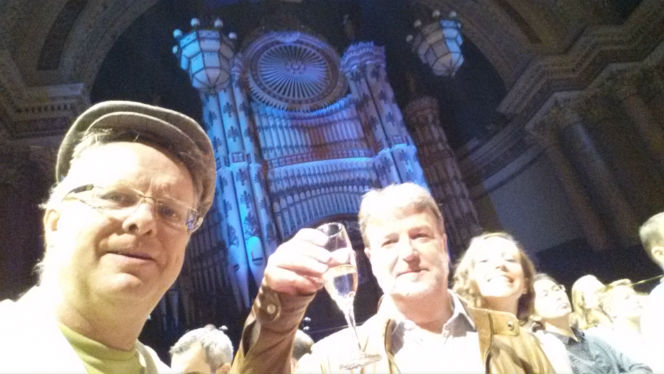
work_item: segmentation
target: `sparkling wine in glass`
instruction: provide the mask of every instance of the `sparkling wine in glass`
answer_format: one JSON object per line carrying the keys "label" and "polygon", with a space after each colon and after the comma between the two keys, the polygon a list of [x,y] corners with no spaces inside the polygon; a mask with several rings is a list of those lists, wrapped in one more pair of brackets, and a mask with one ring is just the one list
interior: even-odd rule
{"label": "sparkling wine in glass", "polygon": [[323,275],[325,288],[342,312],[351,331],[356,349],[355,353],[340,365],[340,369],[349,370],[360,368],[380,360],[382,356],[375,354],[369,354],[363,351],[358,337],[355,320],[353,303],[358,285],[358,277],[354,251],[344,226],[340,223],[333,222],[319,226],[318,230],[324,232],[328,237],[326,248],[332,255],[341,264],[331,268]]}

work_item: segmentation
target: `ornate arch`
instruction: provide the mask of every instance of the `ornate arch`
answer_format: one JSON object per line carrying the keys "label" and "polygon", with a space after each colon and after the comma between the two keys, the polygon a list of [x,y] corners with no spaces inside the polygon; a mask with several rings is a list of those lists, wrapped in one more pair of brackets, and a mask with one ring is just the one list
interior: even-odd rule
{"label": "ornate arch", "polygon": [[[63,63],[61,68],[71,80],[82,82],[86,88],[91,88],[97,73],[106,56],[118,37],[144,12],[155,4],[157,0],[134,1],[130,0],[123,0],[110,2],[106,5],[99,5],[85,10],[71,33],[63,53]],[[107,5],[110,9],[104,9]]]}
{"label": "ornate arch", "polygon": [[[90,88],[101,65],[117,38],[143,13],[157,2],[157,0],[136,1],[122,0],[103,3],[81,0],[54,0],[46,2],[26,2],[21,0],[7,3],[5,12],[0,13],[0,20],[7,25],[5,30],[13,34],[15,46],[7,45],[26,83],[32,86],[77,82],[83,83],[85,88]],[[40,71],[40,57],[48,54],[59,57],[57,61],[50,61],[50,65],[58,62],[57,66],[52,66],[42,63]],[[53,27],[57,19],[67,18],[67,27],[56,30]],[[83,8],[79,13],[75,12],[77,6]],[[73,8],[71,14],[67,15],[68,7]]]}

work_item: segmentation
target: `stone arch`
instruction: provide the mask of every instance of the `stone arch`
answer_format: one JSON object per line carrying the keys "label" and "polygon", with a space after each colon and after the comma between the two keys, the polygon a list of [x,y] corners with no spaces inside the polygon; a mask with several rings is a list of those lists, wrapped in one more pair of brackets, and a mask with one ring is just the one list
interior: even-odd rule
{"label": "stone arch", "polygon": [[63,62],[61,66],[62,71],[72,80],[82,82],[86,88],[90,88],[94,82],[96,75],[108,53],[119,36],[140,16],[157,2],[156,0],[137,1],[125,0],[98,5],[84,11],[70,34],[63,53]]}
{"label": "stone arch", "polygon": [[[157,0],[139,1],[123,0],[102,4],[96,3],[87,5],[69,31],[61,53],[61,63],[54,76],[46,76],[35,70],[36,77],[56,83],[52,81],[75,81],[83,83],[86,88],[90,88],[102,63],[118,37],[139,17],[157,2]],[[532,57],[533,46],[528,37],[496,4],[488,4],[481,6],[475,2],[453,2],[449,0],[420,0],[431,9],[439,9],[445,14],[452,10],[456,11],[459,19],[462,23],[465,36],[475,44],[496,69],[506,86],[509,88]],[[35,27],[29,29],[47,29],[43,32],[26,35],[23,45],[42,45],[46,40],[50,27]],[[52,25],[56,17],[51,13],[47,18],[47,11],[37,11],[41,16],[34,18],[33,23]],[[39,53],[33,53],[29,61],[22,65],[30,69],[36,69]],[[63,7],[67,1],[61,0],[59,6]],[[542,30],[536,29],[538,36]],[[494,31],[502,30],[501,34]]]}
{"label": "stone arch", "polygon": [[[136,1],[126,0],[107,2],[88,2],[73,22],[69,19],[70,28],[58,30],[58,35],[53,35],[52,28],[62,11],[68,4],[68,0],[48,1],[46,6],[36,3],[28,5],[22,1],[6,6],[11,7],[6,14],[0,15],[0,20],[7,21],[13,35],[20,35],[18,44],[11,50],[26,83],[34,86],[60,83],[81,82],[87,90],[91,87],[106,56],[119,36],[139,17],[157,2],[157,0]],[[59,56],[59,64],[48,69],[39,70],[40,57],[46,51],[49,55]],[[5,19],[7,17],[19,17],[23,22]],[[45,45],[50,40],[56,40],[58,45]],[[30,25],[24,24],[29,21]]]}

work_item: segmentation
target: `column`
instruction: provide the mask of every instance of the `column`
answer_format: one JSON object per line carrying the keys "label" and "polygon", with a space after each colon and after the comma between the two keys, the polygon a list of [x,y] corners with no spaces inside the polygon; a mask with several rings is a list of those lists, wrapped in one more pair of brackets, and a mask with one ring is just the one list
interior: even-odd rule
{"label": "column", "polygon": [[622,82],[613,91],[622,108],[632,121],[650,156],[655,162],[661,172],[664,172],[664,131],[661,126],[656,120],[650,111],[648,105],[641,99],[635,86],[630,82]]}
{"label": "column", "polygon": [[370,42],[352,44],[345,52],[341,62],[341,69],[347,78],[352,93],[357,103],[357,110],[363,125],[368,144],[372,145],[376,154],[374,165],[382,186],[410,181],[426,187],[426,182],[419,162],[416,155],[416,149],[406,129],[401,112],[394,100],[394,95],[391,87],[386,77],[384,48],[375,46]]}
{"label": "column", "polygon": [[556,119],[540,122],[538,127],[529,131],[532,138],[544,148],[546,154],[549,159],[564,190],[566,196],[589,245],[594,251],[601,251],[611,248],[610,236],[600,217],[592,206],[590,199],[573,166],[563,151],[558,135],[559,124]]}
{"label": "column", "polygon": [[611,171],[599,153],[592,139],[588,133],[580,116],[576,113],[571,111],[567,113],[566,123],[563,123],[560,134],[566,150],[571,154],[574,163],[585,176],[592,190],[597,196],[597,201],[609,215],[608,219],[612,231],[616,233],[621,245],[627,247],[637,242],[638,221],[618,185]]}
{"label": "column", "polygon": [[241,80],[242,67],[235,55],[233,41],[221,32],[221,21],[215,21],[215,29],[197,29],[198,21],[192,20],[193,31],[185,35],[178,31],[174,33],[177,43],[174,51],[179,60],[181,68],[189,74],[192,84],[200,93],[203,104],[203,115],[205,128],[212,141],[216,156],[218,178],[216,199],[223,221],[218,227],[228,249],[228,268],[237,305],[242,309],[247,309],[251,306],[250,283],[254,283],[255,289],[260,285],[267,257],[276,248],[276,232],[269,209],[270,205],[265,184],[263,160],[257,145],[257,131]]}
{"label": "column", "polygon": [[250,196],[254,199],[248,204],[253,207],[258,227],[254,241],[261,241],[254,246],[258,249],[253,253],[247,253],[252,259],[253,266],[252,271],[257,286],[262,282],[263,272],[268,256],[277,248],[277,241],[276,230],[270,208],[271,205],[266,182],[266,171],[267,167],[258,147],[257,127],[254,121],[248,98],[242,84],[242,67],[240,58],[236,57],[233,61],[231,75],[232,96],[234,97],[234,109],[239,127],[247,162],[246,169],[249,175]]}
{"label": "column", "polygon": [[460,171],[453,151],[449,146],[446,136],[440,123],[439,109],[437,100],[432,97],[424,96],[411,101],[406,107],[404,113],[415,143],[418,148],[424,171],[433,196],[440,204],[444,216],[450,243],[457,253],[462,253],[473,236],[480,234],[482,230],[473,203],[469,197],[468,191]]}

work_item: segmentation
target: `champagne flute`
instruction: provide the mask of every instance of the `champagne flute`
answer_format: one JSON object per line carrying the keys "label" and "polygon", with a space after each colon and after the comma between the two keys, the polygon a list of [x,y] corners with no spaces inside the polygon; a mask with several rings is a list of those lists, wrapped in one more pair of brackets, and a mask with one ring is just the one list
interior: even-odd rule
{"label": "champagne flute", "polygon": [[360,368],[380,360],[381,356],[377,354],[369,354],[363,351],[356,328],[353,304],[358,285],[358,276],[354,252],[345,228],[342,223],[332,222],[321,225],[317,228],[329,237],[325,248],[332,253],[334,258],[342,263],[327,270],[323,276],[324,280],[324,287],[343,313],[354,340],[356,351],[348,360],[340,365],[340,369],[349,370]]}

